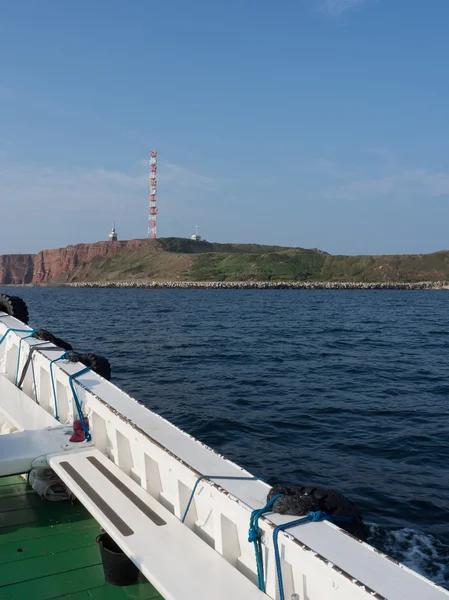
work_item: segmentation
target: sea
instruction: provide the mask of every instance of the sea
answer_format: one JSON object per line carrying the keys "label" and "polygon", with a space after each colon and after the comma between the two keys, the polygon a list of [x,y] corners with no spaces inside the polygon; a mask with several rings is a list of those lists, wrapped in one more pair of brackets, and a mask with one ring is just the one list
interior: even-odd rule
{"label": "sea", "polygon": [[31,326],[46,329],[70,342],[76,350],[104,355],[112,362],[113,382],[157,413],[268,482],[323,486],[337,490],[353,500],[370,526],[370,544],[449,589],[449,291],[328,290],[84,289],[9,287],[0,291],[21,296],[29,306]]}

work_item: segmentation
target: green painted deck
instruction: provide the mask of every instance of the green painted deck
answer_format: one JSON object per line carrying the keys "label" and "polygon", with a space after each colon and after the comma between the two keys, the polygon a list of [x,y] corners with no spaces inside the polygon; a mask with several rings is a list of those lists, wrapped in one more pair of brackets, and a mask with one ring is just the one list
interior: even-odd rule
{"label": "green painted deck", "polygon": [[136,585],[123,587],[111,586],[105,582],[101,563],[100,552],[95,540],[101,528],[80,503],[42,501],[20,476],[0,478],[0,599],[5,600],[47,600],[60,598],[78,600],[120,600],[124,599],[153,600],[163,600],[153,586],[144,579]]}

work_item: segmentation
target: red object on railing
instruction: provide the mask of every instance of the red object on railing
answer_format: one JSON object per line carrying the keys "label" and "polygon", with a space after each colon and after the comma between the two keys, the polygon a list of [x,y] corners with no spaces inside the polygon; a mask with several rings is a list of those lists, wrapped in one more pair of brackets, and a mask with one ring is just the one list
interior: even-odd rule
{"label": "red object on railing", "polygon": [[[72,442],[81,442],[85,441],[85,433],[83,429],[82,424],[80,419],[78,419],[74,421],[73,426],[74,433],[72,435],[69,441]],[[85,418],[84,420],[88,428],[89,425],[88,420]]]}

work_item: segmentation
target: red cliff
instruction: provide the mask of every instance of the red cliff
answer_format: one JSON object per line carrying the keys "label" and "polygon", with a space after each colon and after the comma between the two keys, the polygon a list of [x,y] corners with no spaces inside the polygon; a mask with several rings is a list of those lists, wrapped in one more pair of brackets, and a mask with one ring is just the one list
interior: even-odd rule
{"label": "red cliff", "polygon": [[124,249],[135,249],[148,246],[149,240],[135,240],[111,242],[104,241],[91,244],[81,244],[58,249],[42,251],[34,255],[30,254],[22,255],[0,255],[0,284],[35,284],[56,282],[66,282],[72,280],[75,272],[78,280],[83,278],[83,271],[87,271],[92,260],[96,258],[109,258]]}
{"label": "red cliff", "polygon": [[27,284],[32,283],[34,270],[34,260],[35,256],[30,254],[24,255],[0,255],[0,284]]}

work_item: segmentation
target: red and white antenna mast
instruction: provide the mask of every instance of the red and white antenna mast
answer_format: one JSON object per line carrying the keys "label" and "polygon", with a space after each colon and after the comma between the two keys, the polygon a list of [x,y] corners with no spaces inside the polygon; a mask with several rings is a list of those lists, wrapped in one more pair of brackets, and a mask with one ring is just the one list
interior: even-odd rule
{"label": "red and white antenna mast", "polygon": [[156,219],[158,210],[156,206],[157,181],[156,177],[157,171],[157,151],[152,151],[150,155],[149,165],[150,171],[149,177],[150,177],[149,183],[150,183],[149,189],[150,193],[149,204],[148,235],[149,238],[153,239],[157,239],[157,234]]}

